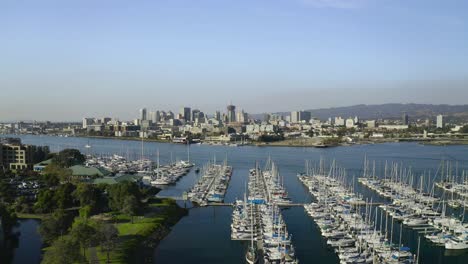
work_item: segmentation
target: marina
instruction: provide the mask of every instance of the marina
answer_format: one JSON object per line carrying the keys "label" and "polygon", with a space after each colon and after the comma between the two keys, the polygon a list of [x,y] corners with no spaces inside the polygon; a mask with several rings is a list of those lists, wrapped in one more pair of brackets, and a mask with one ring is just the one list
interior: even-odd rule
{"label": "marina", "polygon": [[[87,155],[87,158],[85,162],[85,167],[90,167],[104,170],[110,172],[113,176],[128,175],[133,175],[140,176],[144,183],[156,186],[175,184],[181,177],[185,176],[195,164],[183,160],[171,161],[171,163],[164,165],[160,165],[159,157],[156,162],[151,160],[142,158],[137,160],[129,160],[122,156],[115,154],[107,156],[99,156]],[[157,155],[159,156],[159,151]]]}
{"label": "marina", "polygon": [[[366,174],[367,169],[364,169],[364,177],[357,179],[361,184],[374,191],[392,202],[391,204],[381,205],[380,208],[390,215],[395,220],[410,228],[418,230],[424,234],[424,237],[437,246],[445,247],[448,250],[464,250],[468,249],[468,224],[464,223],[466,211],[464,206],[460,217],[447,214],[447,202],[440,197],[436,197],[434,190],[435,186],[434,179],[430,180],[430,175],[426,176],[422,174],[419,178],[419,188],[413,187],[414,175],[411,170],[403,168],[397,164],[391,164],[389,169],[385,166],[383,179],[378,178],[373,174],[371,178]],[[429,185],[424,183],[425,178]],[[365,168],[368,164],[365,160]],[[430,192],[425,192],[428,188]]]}
{"label": "marina", "polygon": [[216,158],[214,161],[209,163],[204,166],[201,173],[202,175],[199,180],[197,184],[188,192],[187,196],[189,200],[201,206],[206,206],[212,203],[222,203],[224,200],[225,194],[227,190],[232,173],[232,167],[227,165],[227,159],[221,164],[216,164]]}
{"label": "marina", "polygon": [[[213,155],[229,157],[229,166],[233,166],[232,175],[221,206],[212,206],[194,207],[188,202],[189,214],[180,221],[154,251],[153,263],[245,263],[251,241],[248,235],[242,240],[231,240],[234,203],[239,200],[249,200],[248,186],[251,171],[256,168],[255,161],[261,161],[270,156],[280,171],[280,183],[284,188],[290,201],[288,205],[280,206],[282,219],[287,227],[287,232],[294,246],[294,256],[301,263],[320,263],[331,264],[340,262],[339,256],[323,236],[319,227],[305,210],[303,205],[317,202],[306,186],[297,177],[298,172],[304,171],[304,160],[311,160],[309,174],[320,174],[320,165],[312,167],[311,163],[318,163],[321,157],[327,160],[339,159],[341,167],[346,168],[346,176],[335,176],[341,186],[354,193],[356,201],[361,200],[361,205],[352,205],[353,210],[360,208],[361,218],[365,219],[365,210],[367,201],[368,218],[373,222],[377,219],[377,227],[371,224],[373,230],[387,236],[391,240],[392,217],[379,208],[376,219],[375,207],[393,202],[357,182],[357,178],[364,174],[362,162],[365,155],[376,160],[375,176],[384,175],[383,167],[386,160],[412,167],[415,186],[420,186],[420,176],[426,171],[437,171],[444,153],[449,153],[453,157],[460,161],[460,173],[468,168],[463,161],[467,148],[463,146],[436,147],[405,143],[403,144],[389,144],[323,149],[248,147],[239,148],[221,147],[214,148],[204,145],[191,146],[191,162],[200,166],[213,159]],[[393,224],[393,244],[399,244],[401,230],[401,243],[415,256],[419,263],[466,263],[468,256],[465,250],[447,250],[423,237],[432,234],[431,227],[423,227],[409,228],[395,220]],[[131,156],[137,161],[141,155],[140,142],[94,139],[90,141],[92,155],[99,156],[103,153],[124,153],[127,148]],[[171,157],[186,157],[187,146],[156,143],[146,143],[144,156],[157,163],[157,153],[159,149],[161,164],[171,164]],[[196,185],[203,173],[202,166],[199,174],[192,170],[173,185],[163,186],[159,196],[183,198],[183,194]],[[63,148],[83,148],[88,139],[51,137],[23,136],[24,142],[41,145],[46,144],[55,150]],[[425,193],[429,193],[433,185],[428,183],[427,173],[423,183]],[[329,166],[323,166],[324,175],[329,175]],[[264,260],[261,252],[257,254],[259,262]],[[447,205],[447,216],[451,216],[452,212]],[[259,165],[258,170],[265,170],[265,165]],[[253,213],[261,211],[257,205]],[[442,204],[438,210],[442,216]],[[184,201],[180,200],[179,204],[184,207]],[[259,224],[262,219],[258,219],[254,226]],[[420,249],[418,254],[418,240],[420,240]],[[263,245],[254,244],[258,249]],[[372,168],[368,174],[372,178]]]}
{"label": "marina", "polygon": [[[338,169],[333,161],[328,174],[323,174],[323,168],[317,169],[320,174],[307,172],[298,176],[302,183],[307,186],[316,201],[310,204],[303,206],[308,214],[312,217],[319,228],[323,237],[327,240],[327,245],[333,248],[342,263],[417,263],[417,257],[410,252],[410,248],[403,246],[401,242],[401,236],[398,244],[393,244],[393,220],[391,233],[389,241],[387,231],[383,232],[382,223],[383,212],[380,213],[380,227],[378,227],[377,220],[378,215],[377,207],[373,207],[365,202],[357,195],[346,187],[344,180],[346,173],[344,169]],[[361,205],[364,205],[365,210],[364,215],[361,215]]]}
{"label": "marina", "polygon": [[235,204],[232,216],[231,235],[231,240],[245,240],[250,241],[250,245],[247,250],[246,255],[246,259],[247,263],[256,263],[260,261],[258,255],[264,256],[260,262],[265,264],[298,263],[296,258],[291,236],[287,230],[286,224],[283,219],[279,205],[287,206],[290,202],[286,192],[280,179],[279,171],[274,162],[269,158],[266,163],[264,172],[260,170],[257,163],[254,169],[249,169],[248,196],[244,194],[244,200],[237,200]]}

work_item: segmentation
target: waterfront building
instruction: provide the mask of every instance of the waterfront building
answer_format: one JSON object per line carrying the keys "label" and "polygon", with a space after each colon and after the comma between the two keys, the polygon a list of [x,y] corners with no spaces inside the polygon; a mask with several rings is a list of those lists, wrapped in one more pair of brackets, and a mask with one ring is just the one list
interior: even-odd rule
{"label": "waterfront building", "polygon": [[444,126],[444,124],[443,115],[437,115],[436,123],[436,127],[439,128],[443,128]]}
{"label": "waterfront building", "polygon": [[141,120],[147,120],[147,109],[145,108],[143,108],[139,110],[139,115],[140,113],[139,118]]}
{"label": "waterfront building", "polygon": [[388,125],[379,125],[380,130],[381,129],[394,130],[403,130],[408,129],[409,126],[407,125],[390,125],[386,124]]}
{"label": "waterfront building", "polygon": [[278,127],[274,125],[268,124],[252,124],[246,126],[246,133],[248,134],[267,133],[274,133],[278,131]]}
{"label": "waterfront building", "polygon": [[3,139],[0,143],[0,167],[7,168],[11,170],[15,170],[32,169],[34,165],[45,158],[49,152],[49,147],[45,146],[23,145],[19,139]]}
{"label": "waterfront building", "polygon": [[233,105],[228,105],[227,108],[227,120],[229,123],[236,122],[236,115],[235,111],[236,107]]}
{"label": "waterfront building", "polygon": [[98,124],[96,124],[88,125],[86,129],[88,133],[89,132],[91,131],[98,132],[104,131],[104,125],[100,123]]}
{"label": "waterfront building", "polygon": [[94,124],[94,118],[83,118],[82,124],[82,128],[85,129],[90,125]]}

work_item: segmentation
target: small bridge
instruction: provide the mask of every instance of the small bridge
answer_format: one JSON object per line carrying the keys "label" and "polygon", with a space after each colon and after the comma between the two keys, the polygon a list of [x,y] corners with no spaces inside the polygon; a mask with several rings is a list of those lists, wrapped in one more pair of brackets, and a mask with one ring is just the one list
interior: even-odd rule
{"label": "small bridge", "polygon": [[161,195],[163,196],[159,195],[157,195],[154,197],[161,199],[171,199],[180,201],[184,201],[187,199],[185,199],[181,196],[171,196]]}

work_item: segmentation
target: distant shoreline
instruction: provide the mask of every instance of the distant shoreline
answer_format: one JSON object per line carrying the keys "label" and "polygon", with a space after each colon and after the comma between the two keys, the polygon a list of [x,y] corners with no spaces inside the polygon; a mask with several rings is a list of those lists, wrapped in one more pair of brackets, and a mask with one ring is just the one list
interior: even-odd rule
{"label": "distant shoreline", "polygon": [[[318,138],[302,138],[298,139],[290,139],[272,142],[254,142],[242,145],[235,145],[240,147],[244,146],[267,147],[282,147],[321,148],[338,147],[342,146],[344,147],[358,145],[367,145],[387,143],[396,143],[409,142],[418,143],[424,145],[440,146],[455,145],[468,145],[468,139],[449,139],[445,138],[435,139],[428,138],[424,139],[396,138],[392,138],[369,140],[369,139],[352,142],[343,142],[332,144],[325,144],[317,143]],[[100,136],[89,136],[79,135],[70,137],[94,139],[98,139],[121,140],[152,142],[179,145],[190,145],[188,144],[175,143],[171,141],[149,138],[144,139],[137,137],[122,137]],[[229,146],[229,144],[237,144],[234,142],[227,142],[227,144],[213,144],[202,142],[202,145],[215,146]],[[39,136],[43,135],[27,134],[19,134],[20,135],[28,135]],[[45,136],[58,137],[60,136],[44,134]],[[11,134],[0,134],[2,135],[13,136],[17,134],[9,135]],[[315,140],[316,142],[311,143],[310,140]]]}

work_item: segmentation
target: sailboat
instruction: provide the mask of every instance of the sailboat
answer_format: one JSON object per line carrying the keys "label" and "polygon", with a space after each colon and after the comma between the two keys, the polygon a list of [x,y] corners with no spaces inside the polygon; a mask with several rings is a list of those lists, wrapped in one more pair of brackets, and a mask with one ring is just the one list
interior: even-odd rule
{"label": "sailboat", "polygon": [[84,146],[86,149],[90,149],[91,147],[89,140],[88,140],[86,145]]}

